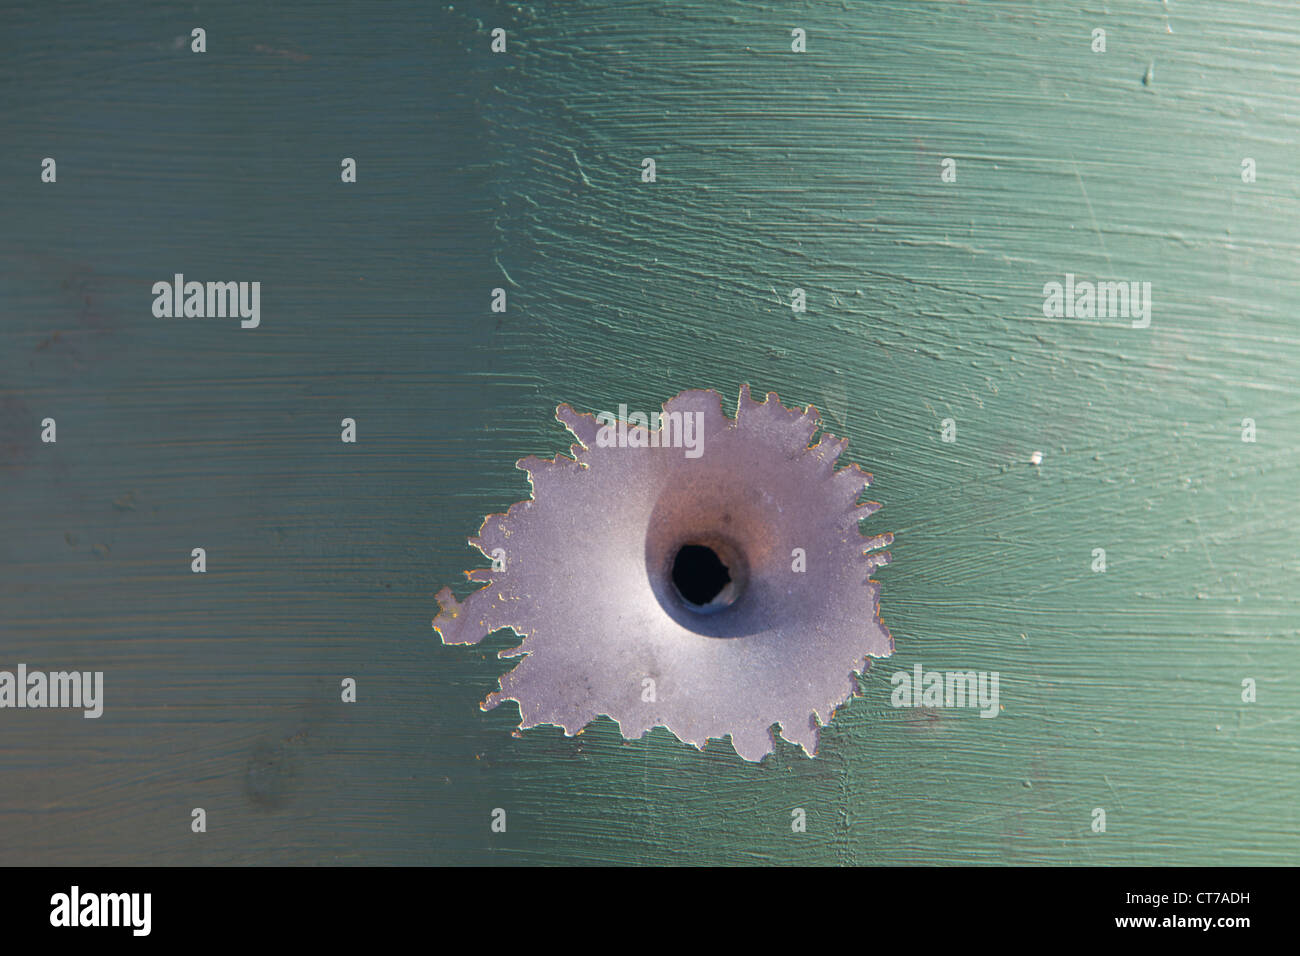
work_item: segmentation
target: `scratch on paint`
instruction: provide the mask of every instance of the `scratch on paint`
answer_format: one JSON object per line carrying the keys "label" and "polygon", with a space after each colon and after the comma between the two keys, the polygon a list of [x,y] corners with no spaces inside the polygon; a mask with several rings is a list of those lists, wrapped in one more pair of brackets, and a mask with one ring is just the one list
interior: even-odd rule
{"label": "scratch on paint", "polygon": [[494,256],[493,261],[509,284],[517,288],[522,288],[509,274],[498,258]]}
{"label": "scratch on paint", "polygon": [[1093,227],[1107,261],[1108,265],[1113,265],[1102,234],[1083,180],[1079,171],[1075,158],[1071,152],[1071,162],[1088,210]]}

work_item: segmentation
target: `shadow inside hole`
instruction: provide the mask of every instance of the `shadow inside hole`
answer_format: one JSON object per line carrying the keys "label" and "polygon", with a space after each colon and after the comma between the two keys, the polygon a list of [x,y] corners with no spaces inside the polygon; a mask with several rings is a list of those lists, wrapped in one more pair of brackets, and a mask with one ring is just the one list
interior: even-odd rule
{"label": "shadow inside hole", "polygon": [[728,568],[713,549],[703,544],[686,544],[680,548],[674,558],[670,578],[677,592],[690,610],[705,614],[718,612],[731,605],[737,597],[736,583],[733,579]]}

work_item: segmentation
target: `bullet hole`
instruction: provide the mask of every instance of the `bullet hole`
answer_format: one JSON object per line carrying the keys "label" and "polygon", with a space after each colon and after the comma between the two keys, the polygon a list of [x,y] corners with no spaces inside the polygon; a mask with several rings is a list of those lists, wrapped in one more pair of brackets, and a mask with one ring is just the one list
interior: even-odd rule
{"label": "bullet hole", "polygon": [[[860,687],[853,675],[893,652],[893,638],[878,616],[880,584],[869,576],[887,560],[888,533],[864,537],[860,523],[880,506],[860,499],[871,478],[857,465],[835,466],[847,442],[821,430],[820,415],[810,406],[787,407],[771,392],[761,402],[742,386],[734,418],[727,415],[719,392],[691,389],[664,402],[656,430],[634,423],[627,431],[649,441],[610,444],[610,414],[583,413],[561,404],[555,414],[577,440],[569,456],[521,458],[534,490],[531,500],[486,518],[471,544],[490,562],[499,548],[510,555],[508,572],[486,566],[468,572],[483,587],[459,601],[449,587],[438,592],[439,613],[432,623],[445,645],[478,644],[500,628],[511,628],[522,641],[497,655],[520,661],[479,706],[488,711],[507,700],[518,703],[519,727],[558,726],[571,738],[601,717],[615,721],[623,738],[634,740],[661,726],[703,751],[713,739],[727,737],[739,757],[756,762],[775,750],[774,724],[784,739],[813,755],[826,720]],[[817,574],[795,572],[790,559],[796,548],[817,556]],[[675,421],[694,423],[690,449],[681,440]],[[652,674],[655,693],[646,694],[643,680]]]}
{"label": "bullet hole", "polygon": [[[662,499],[654,514],[671,519],[663,522],[652,519],[653,530],[647,538],[647,571],[651,588],[663,609],[683,627],[695,634],[714,637],[741,637],[755,630],[753,615],[758,611],[744,595],[749,591],[751,572],[745,550],[752,542],[753,534],[733,535],[721,529],[732,521],[719,498],[700,506],[702,492],[698,489],[687,497],[672,491]],[[719,530],[708,528],[712,516],[718,516]],[[685,537],[673,532],[683,526],[691,529]],[[691,507],[689,511],[678,510],[684,504]]]}
{"label": "bullet hole", "polygon": [[[703,612],[712,609],[714,603],[733,581],[727,567],[710,547],[697,544],[686,544],[678,551],[674,559],[671,575],[672,581],[678,593],[692,610]],[[729,605],[731,601],[727,601],[722,606]]]}

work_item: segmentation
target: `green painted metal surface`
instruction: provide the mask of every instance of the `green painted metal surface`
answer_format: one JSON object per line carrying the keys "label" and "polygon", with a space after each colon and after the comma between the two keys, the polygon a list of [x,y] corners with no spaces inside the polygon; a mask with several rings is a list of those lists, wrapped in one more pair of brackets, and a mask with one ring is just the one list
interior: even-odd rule
{"label": "green painted metal surface", "polygon": [[[1300,16],[1292,4],[582,3],[240,7],[194,13],[152,3],[110,14],[90,3],[16,15],[0,37],[5,153],[0,159],[0,449],[0,662],[104,670],[105,717],[0,711],[0,863],[1295,863],[1300,852],[1296,571],[1300,210],[1295,168]],[[512,737],[513,706],[481,713],[511,638],[444,648],[430,629],[436,591],[482,561],[464,542],[485,516],[528,495],[516,458],[568,449],[554,406],[651,408],[686,387],[735,394],[742,382],[821,409],[885,506],[863,530],[894,532],[893,564],[875,574],[897,653],[872,667],[811,760],[786,746],[757,766],[718,743],[701,754],[659,731],[630,744],[605,720],[574,739],[543,729]],[[149,286],[174,274],[263,282],[262,325],[154,319]],[[890,706],[891,673],[924,668],[1000,672],[1000,714]],[[1078,279],[1151,282],[1151,322],[1044,316],[1044,283]],[[201,58],[173,45],[195,25],[210,36]],[[58,158],[58,184],[39,183],[42,156]],[[358,158],[358,183],[339,183],[342,156]],[[44,416],[58,419],[57,445],[38,441]],[[339,442],[341,418],[357,419],[357,444]],[[202,546],[209,572],[190,574],[190,548]],[[339,702],[344,676],[358,679],[358,702]],[[207,809],[208,833],[190,832],[191,808]],[[494,287],[507,289],[508,312],[489,311]],[[488,50],[495,26],[507,30],[507,53]],[[807,53],[791,52],[791,29],[807,30]],[[794,807],[807,810],[807,832],[791,833]],[[506,833],[488,828],[495,807],[508,812]],[[641,182],[643,158],[656,159],[657,182]]]}

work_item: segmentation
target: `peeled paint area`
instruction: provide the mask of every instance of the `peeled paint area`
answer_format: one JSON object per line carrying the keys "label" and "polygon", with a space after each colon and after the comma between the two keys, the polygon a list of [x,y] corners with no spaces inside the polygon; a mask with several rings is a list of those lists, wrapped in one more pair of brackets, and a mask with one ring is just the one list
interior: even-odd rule
{"label": "peeled paint area", "polygon": [[[523,658],[482,705],[488,709],[507,699],[518,702],[524,728],[551,723],[574,735],[598,715],[608,715],[630,740],[659,725],[701,749],[710,738],[730,737],[739,756],[754,761],[773,751],[772,727],[808,753],[816,753],[821,728],[854,693],[870,658],[891,655],[894,641],[878,616],[879,585],[869,575],[888,560],[889,534],[864,537],[858,523],[881,506],[858,500],[871,478],[855,465],[834,469],[847,441],[824,434],[815,445],[808,445],[821,422],[815,409],[784,408],[774,393],[757,402],[743,386],[734,420],[723,413],[719,394],[711,390],[685,391],[663,405],[665,414],[702,415],[700,454],[690,458],[681,447],[600,446],[598,419],[561,404],[555,416],[578,438],[570,458],[524,458],[516,464],[529,473],[534,497],[486,519],[473,545],[505,569],[479,568],[466,574],[487,585],[458,603],[447,587],[436,596],[442,608],[433,623],[445,644],[474,644],[499,628],[512,628],[523,640],[500,656]],[[673,579],[674,560],[686,545],[709,549],[726,568],[732,587],[714,607],[691,604]]]}

